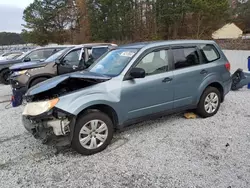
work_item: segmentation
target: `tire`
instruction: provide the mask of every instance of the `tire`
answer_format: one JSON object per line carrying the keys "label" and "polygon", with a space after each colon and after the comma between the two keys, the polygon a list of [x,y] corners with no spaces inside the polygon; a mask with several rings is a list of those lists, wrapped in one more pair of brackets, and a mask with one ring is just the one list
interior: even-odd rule
{"label": "tire", "polygon": [[[197,114],[203,118],[206,118],[214,116],[218,111],[220,107],[221,103],[221,94],[219,90],[217,88],[213,87],[209,87],[207,88],[206,88],[202,95],[198,104],[197,111],[196,109]],[[208,102],[206,101],[207,99],[211,101]],[[214,100],[211,100],[211,98],[214,98]],[[217,101],[216,99],[217,96]],[[207,109],[206,107],[207,104]],[[214,96],[216,97],[213,97]]]}
{"label": "tire", "polygon": [[30,88],[38,84],[39,83],[44,81],[48,79],[49,78],[42,77],[41,78],[37,78],[31,82],[30,86],[29,84],[29,88]]}
{"label": "tire", "polygon": [[[77,119],[75,129],[73,134],[73,138],[71,144],[72,148],[82,155],[92,155],[102,151],[109,145],[113,137],[114,128],[113,125],[112,121],[109,116],[106,115],[106,114],[99,111],[96,111],[92,110],[94,111],[89,111],[83,114]],[[103,140],[102,141],[97,138],[102,138]],[[96,129],[94,128],[95,126],[93,125],[96,125]],[[82,142],[79,142],[81,138]],[[99,131],[100,134],[98,134],[98,129]]]}
{"label": "tire", "polygon": [[0,74],[0,82],[5,85],[9,85],[9,80],[8,79],[10,75],[10,70],[9,69],[5,69],[1,71]]}

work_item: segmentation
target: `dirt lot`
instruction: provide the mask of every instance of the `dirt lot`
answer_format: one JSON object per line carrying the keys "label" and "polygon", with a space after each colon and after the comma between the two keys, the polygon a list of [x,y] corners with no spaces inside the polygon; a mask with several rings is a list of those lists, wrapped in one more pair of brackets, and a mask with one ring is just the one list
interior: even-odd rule
{"label": "dirt lot", "polygon": [[[250,131],[249,127],[250,117],[250,91],[245,88],[237,92],[231,92],[227,97],[218,114],[212,118],[189,120],[184,119],[182,114],[173,115],[152,121],[148,121],[132,127],[121,133],[117,133],[110,147],[101,153],[88,157],[82,156],[69,149],[63,150],[57,153],[55,148],[43,145],[26,132],[21,123],[21,113],[23,107],[4,109],[8,103],[0,103],[0,187],[68,187],[132,187],[190,187],[203,188],[214,187],[229,188],[250,187]],[[9,86],[0,86],[0,102],[9,99]]]}

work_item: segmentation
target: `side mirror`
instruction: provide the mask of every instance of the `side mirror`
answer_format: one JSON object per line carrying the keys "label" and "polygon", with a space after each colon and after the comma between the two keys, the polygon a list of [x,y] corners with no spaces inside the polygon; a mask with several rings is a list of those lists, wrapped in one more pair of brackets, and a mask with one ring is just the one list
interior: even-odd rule
{"label": "side mirror", "polygon": [[58,59],[56,60],[55,61],[56,66],[57,65],[61,64],[60,60]]}
{"label": "side mirror", "polygon": [[30,62],[31,60],[31,58],[29,57],[25,57],[23,61],[26,62]]}
{"label": "side mirror", "polygon": [[133,78],[144,78],[146,75],[145,70],[141,68],[133,68],[130,72],[130,76]]}

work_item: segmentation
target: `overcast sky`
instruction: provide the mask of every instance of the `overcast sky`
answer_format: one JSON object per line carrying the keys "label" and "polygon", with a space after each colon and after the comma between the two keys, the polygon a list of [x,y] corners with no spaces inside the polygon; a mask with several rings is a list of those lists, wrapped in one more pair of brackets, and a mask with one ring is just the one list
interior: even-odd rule
{"label": "overcast sky", "polygon": [[22,25],[24,22],[22,19],[23,15],[23,11],[29,4],[33,2],[33,0],[0,0],[0,32],[6,31],[9,32],[15,32],[20,33],[22,29],[21,23]]}

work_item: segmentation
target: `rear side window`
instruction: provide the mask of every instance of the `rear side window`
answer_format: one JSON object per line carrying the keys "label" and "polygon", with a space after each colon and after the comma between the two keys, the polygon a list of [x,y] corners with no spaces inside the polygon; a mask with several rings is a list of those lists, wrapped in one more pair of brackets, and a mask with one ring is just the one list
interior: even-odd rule
{"label": "rear side window", "polygon": [[108,47],[100,47],[98,48],[93,48],[92,51],[92,55],[94,59],[97,59],[101,56],[108,51]]}
{"label": "rear side window", "polygon": [[208,44],[206,45],[201,45],[201,52],[202,54],[205,58],[207,63],[210,62],[212,62],[219,59],[220,57],[218,52],[214,45]]}
{"label": "rear side window", "polygon": [[188,47],[184,48],[172,49],[173,55],[174,55],[175,63],[174,65],[175,69],[180,69],[195,66],[200,64],[199,54],[198,53],[197,48],[193,47]]}

